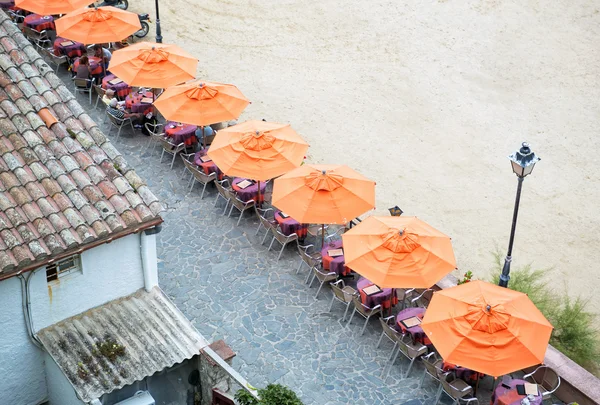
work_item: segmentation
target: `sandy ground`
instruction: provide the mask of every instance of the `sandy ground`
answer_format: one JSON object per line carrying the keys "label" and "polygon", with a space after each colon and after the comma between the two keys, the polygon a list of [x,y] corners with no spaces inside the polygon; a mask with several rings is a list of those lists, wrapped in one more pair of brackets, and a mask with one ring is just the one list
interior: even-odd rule
{"label": "sandy ground", "polygon": [[[387,214],[387,208],[397,204],[409,215],[417,215],[452,237],[460,271],[472,270],[477,278],[485,278],[493,264],[491,253],[497,247],[506,252],[517,182],[506,157],[526,139],[543,159],[525,182],[512,262],[515,267],[532,262],[536,268],[553,266],[557,290],[590,296],[600,284],[599,151],[600,97],[600,3],[592,0],[418,1],[347,0],[310,2],[297,0],[160,0],[164,42],[176,43],[200,58],[199,77],[236,84],[253,102],[241,118],[288,122],[310,142],[309,162],[348,164],[377,182],[377,213]],[[155,14],[153,0],[133,1],[129,10]],[[600,313],[600,295],[591,296],[593,310]]]}

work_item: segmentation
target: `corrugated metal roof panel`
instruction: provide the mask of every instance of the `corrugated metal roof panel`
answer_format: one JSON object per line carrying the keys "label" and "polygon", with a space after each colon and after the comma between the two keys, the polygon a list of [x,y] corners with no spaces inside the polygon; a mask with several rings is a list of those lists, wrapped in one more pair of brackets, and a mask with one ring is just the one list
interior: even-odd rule
{"label": "corrugated metal roof panel", "polygon": [[86,402],[118,389],[192,357],[209,344],[158,287],[150,292],[141,290],[132,295],[102,305],[48,327],[38,333],[39,339],[74,387],[80,398]]}

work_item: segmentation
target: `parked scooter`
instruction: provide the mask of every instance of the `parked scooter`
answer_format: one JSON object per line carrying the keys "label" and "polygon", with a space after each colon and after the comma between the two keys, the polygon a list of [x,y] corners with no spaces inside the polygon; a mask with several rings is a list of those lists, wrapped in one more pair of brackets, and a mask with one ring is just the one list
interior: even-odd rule
{"label": "parked scooter", "polygon": [[123,10],[127,10],[128,8],[128,0],[105,0],[98,5],[100,6],[110,6],[118,8]]}
{"label": "parked scooter", "polygon": [[148,33],[150,28],[148,22],[151,22],[151,20],[148,13],[144,13],[146,14],[138,14],[138,17],[140,21],[142,28],[138,31],[133,34],[138,38],[142,38],[145,37]]}

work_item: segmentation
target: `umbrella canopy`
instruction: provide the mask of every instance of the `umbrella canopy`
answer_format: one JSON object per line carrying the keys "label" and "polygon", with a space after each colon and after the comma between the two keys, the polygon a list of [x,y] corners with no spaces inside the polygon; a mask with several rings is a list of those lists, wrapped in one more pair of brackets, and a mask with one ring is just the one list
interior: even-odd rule
{"label": "umbrella canopy", "polygon": [[42,15],[56,15],[69,13],[78,9],[86,7],[94,1],[92,0],[16,0],[14,4],[16,7]]}
{"label": "umbrella canopy", "polygon": [[544,359],[549,340],[553,327],[525,294],[481,281],[473,281],[462,285],[434,293],[421,325],[433,344],[445,361],[496,377],[542,363]]}
{"label": "umbrella canopy", "polygon": [[198,63],[197,59],[176,45],[157,43],[143,42],[118,50],[113,53],[108,69],[119,78],[129,85],[143,87],[164,88],[194,79]]}
{"label": "umbrella canopy", "polygon": [[339,165],[304,165],[276,179],[274,185],[272,204],[296,220],[302,223],[323,224],[345,224],[375,207],[375,182],[363,176],[347,166]]}
{"label": "umbrella canopy", "polygon": [[308,148],[308,143],[287,124],[282,124],[259,121],[248,121],[219,131],[214,139],[208,152],[209,156],[221,171],[230,176],[244,177],[255,180],[262,181],[277,177],[295,168],[299,167]]}
{"label": "umbrella canopy", "polygon": [[167,88],[158,98],[154,104],[167,120],[192,124],[199,126],[205,126],[238,118],[249,102],[236,86],[229,84],[216,83],[198,80]]}
{"label": "umbrella canopy", "polygon": [[451,271],[456,268],[456,262],[452,247],[450,238],[426,223],[415,217],[381,217],[371,216],[342,235],[344,249],[345,265],[373,282],[380,287],[401,288],[429,288]]}
{"label": "umbrella canopy", "polygon": [[58,36],[85,44],[92,44],[113,42],[120,41],[141,29],[141,25],[137,14],[133,13],[109,6],[103,7],[79,9],[62,17],[55,21],[57,34]]}

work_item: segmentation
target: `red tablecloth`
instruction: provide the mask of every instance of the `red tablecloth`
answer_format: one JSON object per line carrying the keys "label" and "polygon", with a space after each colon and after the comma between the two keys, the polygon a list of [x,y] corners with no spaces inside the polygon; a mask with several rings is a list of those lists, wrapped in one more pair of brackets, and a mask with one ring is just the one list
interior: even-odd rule
{"label": "red tablecloth", "polygon": [[351,269],[345,266],[345,259],[343,254],[339,256],[333,257],[329,256],[328,251],[330,250],[339,249],[343,247],[342,241],[340,240],[333,242],[329,243],[324,246],[321,251],[322,257],[322,262],[324,270],[328,270],[344,276],[351,274]]}
{"label": "red tablecloth", "polygon": [[397,314],[396,321],[399,329],[404,333],[408,332],[411,336],[414,342],[418,342],[425,345],[431,345],[431,342],[425,333],[420,325],[415,326],[407,329],[401,322],[412,317],[417,317],[422,319],[425,313],[426,309],[422,307],[417,307],[415,308],[407,308],[401,311]]}
{"label": "red tablecloth", "polygon": [[458,366],[444,361],[442,367],[444,371],[453,371],[457,377],[465,381],[472,383],[476,383],[479,378],[484,378],[485,374],[474,371],[470,369]]}
{"label": "red tablecloth", "polygon": [[51,16],[43,16],[36,14],[30,14],[24,18],[24,25],[28,27],[36,30],[41,32],[43,30],[55,30],[54,18]]}
{"label": "red tablecloth", "polygon": [[203,162],[200,158],[206,155],[207,149],[203,149],[195,154],[194,159],[194,163],[198,166],[203,170],[205,174],[209,175],[212,173],[216,173],[219,180],[223,180],[223,174],[212,160],[207,162]]}
{"label": "red tablecloth", "polygon": [[195,145],[198,141],[195,135],[195,133],[197,126],[189,124],[184,124],[180,126],[175,122],[167,122],[165,126],[165,133],[167,137],[170,137],[175,144],[183,143],[187,146]]}
{"label": "red tablecloth", "polygon": [[[508,384],[511,388],[507,388],[501,385],[503,384],[498,384],[491,399],[491,405],[520,405],[520,401],[526,396],[517,394],[516,386],[528,382],[523,380],[517,379],[512,379]],[[542,405],[543,401],[541,395],[536,395],[530,403],[532,405]]]}
{"label": "red tablecloth", "polygon": [[357,283],[357,289],[361,297],[362,303],[372,308],[377,305],[381,305],[382,308],[388,310],[399,302],[395,293],[395,289],[391,288],[382,288],[380,292],[375,294],[369,295],[364,293],[363,289],[375,284],[362,276]]}
{"label": "red tablecloth", "polygon": [[[100,58],[96,57],[89,57],[90,74],[95,75],[100,75],[104,72],[100,63]],[[76,72],[79,65],[79,58],[78,58],[74,60],[73,67],[73,71]]]}
{"label": "red tablecloth", "polygon": [[146,103],[142,103],[141,99],[146,98],[153,99],[153,93],[150,91],[148,91],[142,94],[138,92],[132,92],[126,96],[125,100],[126,102],[126,107],[132,111],[130,112],[137,113],[142,113],[146,114],[152,111],[152,104]]}
{"label": "red tablecloth", "polygon": [[[232,188],[237,194],[239,199],[245,202],[251,200],[258,202],[258,182],[255,182],[251,185],[243,189],[239,188],[236,184],[246,179],[235,177],[232,183]],[[264,202],[264,195],[266,188],[266,183],[261,181],[260,185],[261,193],[261,203]]]}
{"label": "red tablecloth", "polygon": [[[57,37],[54,42],[53,45],[54,54],[57,56],[65,55],[71,58],[79,57],[86,54],[87,50],[84,44],[66,39],[61,37]],[[71,45],[61,45],[66,42],[71,42]]]}
{"label": "red tablecloth", "polygon": [[102,88],[106,90],[110,89],[113,90],[118,98],[123,99],[131,92],[131,87],[127,83],[123,82],[116,84],[108,83],[113,80],[116,79],[116,75],[109,74],[102,79]]}
{"label": "red tablecloth", "polygon": [[294,233],[301,239],[306,237],[308,228],[308,224],[302,224],[290,217],[285,218],[281,216],[281,210],[275,210],[274,217],[280,228],[281,232],[285,235],[290,235]]}

